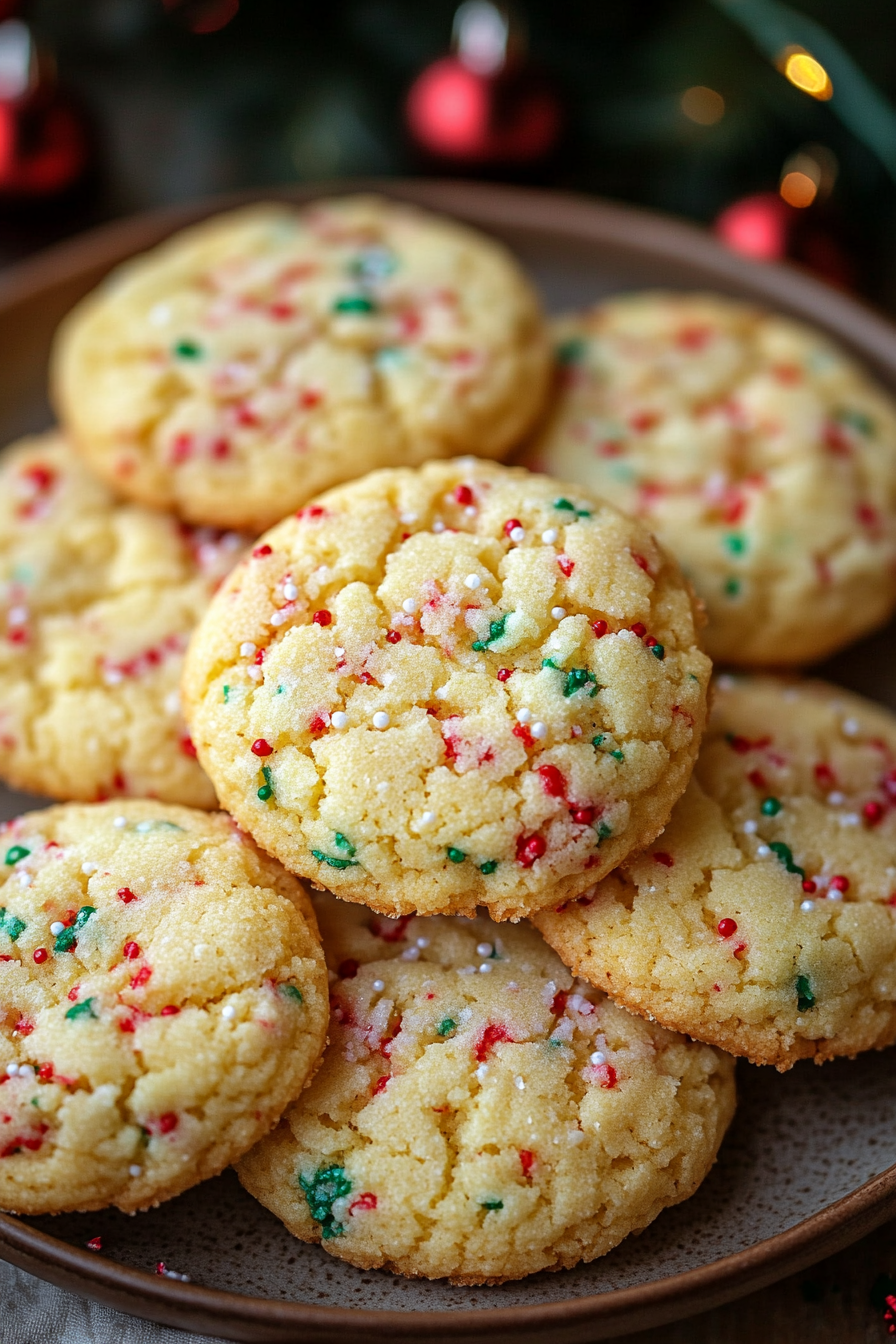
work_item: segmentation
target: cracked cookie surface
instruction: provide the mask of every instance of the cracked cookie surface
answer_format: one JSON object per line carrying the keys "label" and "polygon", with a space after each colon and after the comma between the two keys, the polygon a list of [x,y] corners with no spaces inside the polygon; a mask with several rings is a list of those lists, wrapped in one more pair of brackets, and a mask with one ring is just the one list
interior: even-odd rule
{"label": "cracked cookie surface", "polygon": [[646,522],[677,557],[707,607],[706,649],[714,659],[739,665],[797,665],[819,660],[887,620],[896,600],[896,410],[892,399],[822,333],[719,295],[644,293],[614,298],[586,312],[557,319],[554,331],[560,374],[555,406],[543,430],[521,458],[529,465],[586,485]]}
{"label": "cracked cookie surface", "polygon": [[302,886],[234,827],[229,818],[151,802],[58,806],[19,818],[0,829],[0,1208],[28,1214],[97,1209],[113,1204],[128,1213],[158,1203],[222,1170],[264,1135],[312,1074],[326,1039],[328,1013],[325,968],[314,913]]}
{"label": "cracked cookie surface", "polygon": [[56,346],[53,379],[59,416],[93,467],[121,493],[156,507],[173,509],[190,522],[259,531],[322,490],[382,466],[409,465],[466,451],[500,458],[528,431],[542,407],[549,380],[550,346],[537,298],[516,262],[500,244],[460,224],[382,198],[348,197],[294,209],[272,203],[213,218],[125,265],[64,321]]}
{"label": "cracked cookie surface", "polygon": [[154,796],[170,802],[209,808],[216,806],[215,791],[199,765],[180,710],[179,681],[188,638],[215,589],[246,545],[245,537],[185,527],[172,518],[138,506],[122,505],[85,467],[60,435],[52,433],[21,441],[0,456],[0,775],[15,788],[65,799],[93,800],[114,795]]}
{"label": "cracked cookie surface", "polygon": [[604,502],[555,480],[470,459],[383,472],[330,492],[267,534],[219,590],[188,651],[184,681],[185,707],[196,747],[225,807],[291,871],[384,913],[471,913],[483,903],[496,918],[515,918],[580,891],[658,833],[688,781],[702,731],[710,664],[697,645],[695,611],[680,572],[645,529]]}
{"label": "cracked cookie surface", "polygon": [[735,1106],[734,1063],[729,1057],[629,1015],[596,990],[574,979],[533,929],[477,918],[385,919],[321,895],[315,902],[331,975],[331,1041],[317,1076],[276,1128],[236,1168],[243,1184],[296,1235],[361,1268],[385,1267],[399,1273],[468,1283],[498,1282],[594,1259],[695,1191],[714,1161]]}
{"label": "cracked cookie surface", "polygon": [[538,926],[566,963],[631,1010],[739,1055],[785,1069],[801,1058],[825,1059],[889,1045],[896,1037],[896,718],[881,707],[821,681],[791,684],[770,678],[718,679],[712,714],[691,784],[662,835],[647,852],[627,862],[576,903],[534,917]]}

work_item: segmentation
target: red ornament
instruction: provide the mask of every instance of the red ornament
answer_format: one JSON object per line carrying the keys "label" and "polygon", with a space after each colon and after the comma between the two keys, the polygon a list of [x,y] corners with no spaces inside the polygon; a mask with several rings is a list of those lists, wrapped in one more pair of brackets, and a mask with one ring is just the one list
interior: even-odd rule
{"label": "red ornament", "polygon": [[42,198],[59,194],[74,184],[87,166],[89,145],[83,118],[69,98],[56,86],[53,58],[37,46],[29,26],[19,18],[6,17],[16,6],[0,2],[0,112],[0,195],[20,199]]}

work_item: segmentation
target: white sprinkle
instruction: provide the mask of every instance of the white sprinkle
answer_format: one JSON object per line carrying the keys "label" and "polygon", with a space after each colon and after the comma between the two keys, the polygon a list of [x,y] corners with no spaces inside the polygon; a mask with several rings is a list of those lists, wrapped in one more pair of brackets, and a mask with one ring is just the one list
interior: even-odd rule
{"label": "white sprinkle", "polygon": [[335,711],[331,716],[331,726],[338,730],[341,730],[347,727],[349,721],[347,713],[343,711]]}
{"label": "white sprinkle", "polygon": [[91,875],[97,871],[98,865],[92,862],[84,862],[81,867],[81,872],[85,875]]}
{"label": "white sprinkle", "polygon": [[524,1079],[520,1076],[516,1076],[514,1079],[514,1085],[519,1091],[525,1090],[526,1085]]}
{"label": "white sprinkle", "polygon": [[434,693],[435,697],[441,700],[445,699],[448,694],[448,687],[446,686],[437,687]]}
{"label": "white sprinkle", "polygon": [[144,833],[153,830],[154,822],[150,820],[143,820],[136,824],[135,829],[137,832]]}
{"label": "white sprinkle", "polygon": [[445,529],[445,524],[440,520],[435,520],[432,525],[432,531],[435,533],[442,533]]}
{"label": "white sprinkle", "polygon": [[743,823],[742,829],[745,834],[752,835],[756,833],[758,829],[758,822],[754,819],[749,819]]}
{"label": "white sprinkle", "polygon": [[376,786],[376,791],[378,795],[382,795],[389,790],[389,785],[388,781],[380,781]]}
{"label": "white sprinkle", "polygon": [[203,943],[199,943],[194,946],[193,951],[194,957],[201,957],[208,949],[208,945]]}
{"label": "white sprinkle", "polygon": [[591,1054],[588,1061],[593,1065],[600,1066],[606,1063],[606,1057],[604,1052],[598,1050]]}
{"label": "white sprinkle", "polygon": [[7,622],[9,626],[20,626],[26,624],[28,619],[28,611],[26,607],[20,606],[15,606],[10,608],[7,614]]}
{"label": "white sprinkle", "polygon": [[407,614],[412,614],[416,612],[417,608],[417,603],[415,599],[411,598],[406,598],[402,603],[402,610]]}
{"label": "white sprinkle", "polygon": [[526,708],[522,708],[517,712],[516,717],[518,723],[527,724],[531,719],[531,711]]}
{"label": "white sprinkle", "polygon": [[141,1176],[143,1170],[141,1166],[136,1164],[129,1165],[129,1175],[134,1178]]}
{"label": "white sprinkle", "polygon": [[489,1066],[484,1063],[479,1065],[475,1072],[476,1078],[481,1082],[483,1082],[488,1073]]}
{"label": "white sprinkle", "polygon": [[493,968],[491,962],[482,962],[478,968],[480,973],[490,973]]}
{"label": "white sprinkle", "polygon": [[417,961],[420,957],[420,950],[416,947],[410,947],[401,953],[401,959],[405,961]]}
{"label": "white sprinkle", "polygon": [[377,992],[381,992],[385,987],[385,982],[380,979],[375,979],[372,985],[373,990]]}
{"label": "white sprinkle", "polygon": [[228,1004],[223,1007],[222,1012],[222,1017],[228,1020],[232,1019],[235,1016],[236,1010],[234,1005]]}
{"label": "white sprinkle", "polygon": [[805,913],[811,913],[815,908],[815,902],[810,899],[804,899],[800,905],[800,910]]}
{"label": "white sprinkle", "polygon": [[430,939],[427,937],[419,937],[416,941],[416,946],[422,949],[427,948],[430,944]]}
{"label": "white sprinkle", "polygon": [[259,683],[263,678],[263,673],[261,668],[255,665],[250,665],[246,670],[249,678]]}
{"label": "white sprinkle", "polygon": [[556,542],[559,534],[557,528],[550,528],[542,532],[541,539],[545,544],[552,545]]}
{"label": "white sprinkle", "polygon": [[180,693],[176,690],[172,690],[165,696],[164,703],[165,712],[171,715],[177,715],[181,709]]}
{"label": "white sprinkle", "polygon": [[31,874],[25,871],[21,871],[17,874],[18,882],[23,887],[29,887],[32,883],[33,879]]}
{"label": "white sprinkle", "polygon": [[345,654],[345,648],[337,645],[334,649],[334,653],[337,659],[342,659]]}
{"label": "white sprinkle", "polygon": [[551,612],[552,618],[559,621],[565,617],[567,613],[564,607],[559,605],[552,607]]}
{"label": "white sprinkle", "polygon": [[520,526],[512,528],[509,534],[510,540],[516,543],[521,543],[525,538],[525,530]]}
{"label": "white sprinkle", "polygon": [[390,723],[389,714],[384,711],[378,711],[373,715],[372,722],[374,727],[380,730],[385,729]]}
{"label": "white sprinkle", "polygon": [[581,1130],[575,1128],[568,1131],[568,1141],[571,1145],[576,1146],[584,1141],[585,1135]]}
{"label": "white sprinkle", "polygon": [[116,829],[124,829],[127,825],[127,819],[123,816],[117,816],[112,823]]}
{"label": "white sprinkle", "polygon": [[470,505],[465,507],[463,511],[465,516],[469,518],[475,517],[477,513],[476,506]]}
{"label": "white sprinkle", "polygon": [[830,806],[841,806],[845,801],[845,796],[842,792],[834,791],[827,796],[827,801]]}
{"label": "white sprinkle", "polygon": [[848,736],[857,736],[860,730],[860,726],[857,720],[853,718],[848,718],[842,722],[841,727],[844,734]]}
{"label": "white sprinkle", "polygon": [[768,846],[764,844],[757,845],[756,856],[764,858],[770,856],[771,852],[772,852]]}
{"label": "white sprinkle", "polygon": [[279,627],[286,623],[289,618],[289,613],[284,610],[275,610],[267,623],[275,627]]}
{"label": "white sprinkle", "polygon": [[458,974],[463,975],[470,975],[476,973],[476,966],[467,966],[458,969]]}
{"label": "white sprinkle", "polygon": [[163,326],[169,323],[172,315],[170,306],[165,303],[157,303],[150,308],[147,315],[149,323],[154,326]]}
{"label": "white sprinkle", "polygon": [[13,1062],[7,1064],[5,1072],[10,1077],[14,1077],[18,1073],[19,1067],[17,1063]]}
{"label": "white sprinkle", "polygon": [[241,644],[239,648],[240,656],[247,657],[254,655],[256,651],[256,645],[253,643],[248,641]]}
{"label": "white sprinkle", "polygon": [[838,817],[838,821],[841,827],[848,827],[859,826],[861,823],[861,816],[857,813],[843,813]]}
{"label": "white sprinkle", "polygon": [[842,902],[843,898],[843,894],[839,889],[831,888],[826,892],[826,897],[828,901]]}
{"label": "white sprinkle", "polygon": [[796,1026],[800,1026],[804,1025],[804,1020],[801,1016],[796,1019]]}
{"label": "white sprinkle", "polygon": [[481,578],[473,572],[464,578],[464,583],[467,588],[473,590],[478,589],[481,585]]}
{"label": "white sprinkle", "polygon": [[490,957],[494,949],[492,944],[488,942],[482,942],[476,946],[477,955],[481,957]]}
{"label": "white sprinkle", "polygon": [[29,1064],[23,1064],[19,1066],[18,1073],[18,1077],[33,1078],[35,1073],[34,1067]]}
{"label": "white sprinkle", "polygon": [[419,822],[419,827],[429,827],[436,819],[436,814],[429,810],[425,810],[422,815]]}
{"label": "white sprinkle", "polygon": [[530,731],[533,738],[540,740],[546,738],[548,731],[547,725],[542,722],[538,721],[533,723]]}
{"label": "white sprinkle", "polygon": [[405,511],[399,515],[399,519],[403,524],[408,525],[415,523],[418,519],[417,513]]}
{"label": "white sprinkle", "polygon": [[283,586],[283,596],[288,601],[294,601],[298,595],[298,589],[294,583],[290,582],[286,582]]}
{"label": "white sprinkle", "polygon": [[111,686],[120,684],[124,679],[124,673],[118,669],[112,668],[105,668],[103,671],[103,680],[106,685]]}
{"label": "white sprinkle", "polygon": [[54,937],[62,933],[66,926],[61,921],[55,921],[50,924],[50,932]]}

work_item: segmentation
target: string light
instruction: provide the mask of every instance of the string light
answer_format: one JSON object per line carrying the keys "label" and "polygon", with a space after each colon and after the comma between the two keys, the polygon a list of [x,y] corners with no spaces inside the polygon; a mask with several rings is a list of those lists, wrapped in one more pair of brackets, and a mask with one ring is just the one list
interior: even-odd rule
{"label": "string light", "polygon": [[800,209],[808,207],[817,199],[824,199],[831,191],[838,172],[838,163],[832,152],[822,145],[813,144],[805,146],[786,161],[782,169],[779,191],[783,200],[793,207]]}
{"label": "string light", "polygon": [[692,86],[681,95],[680,106],[684,115],[699,125],[708,126],[718,123],[725,113],[725,100],[717,91],[705,86]]}
{"label": "string light", "polygon": [[787,47],[779,60],[779,67],[790,83],[819,101],[827,101],[833,96],[833,88],[829,75],[822,64],[801,47]]}

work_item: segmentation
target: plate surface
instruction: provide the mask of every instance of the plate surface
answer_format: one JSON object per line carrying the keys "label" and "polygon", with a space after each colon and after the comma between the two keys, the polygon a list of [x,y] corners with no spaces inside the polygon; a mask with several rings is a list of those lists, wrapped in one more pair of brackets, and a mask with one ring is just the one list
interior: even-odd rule
{"label": "plate surface", "polygon": [[[26,1220],[0,1215],[0,1255],[42,1277],[137,1315],[234,1339],[266,1341],[402,1340],[598,1340],[707,1309],[812,1263],[854,1240],[896,1212],[896,1072],[893,1052],[817,1067],[805,1062],[785,1076],[739,1064],[740,1107],[717,1164],[697,1195],[594,1264],[491,1288],[469,1289],[353,1269],[316,1248],[297,1242],[226,1173],[149,1213],[130,1218],[113,1211]],[[652,285],[711,288],[758,300],[821,325],[853,349],[896,391],[896,329],[860,305],[789,268],[758,266],[729,254],[692,226],[615,206],[551,194],[458,183],[361,183],[455,214],[504,238],[520,256],[552,310],[581,305],[609,292]],[[51,423],[44,389],[49,342],[58,319],[116,263],[191,221],[237,201],[219,201],[124,221],[60,247],[0,277],[0,442]],[[896,708],[896,689],[887,670],[896,642],[893,627],[854,647],[820,670],[832,679]],[[0,819],[40,801],[0,789]],[[159,1260],[193,1280],[188,1285],[152,1273]],[[305,199],[320,192],[302,189],[267,193],[285,199]],[[96,1234],[104,1239],[102,1257],[83,1249]]]}

